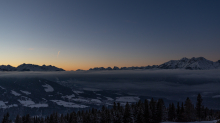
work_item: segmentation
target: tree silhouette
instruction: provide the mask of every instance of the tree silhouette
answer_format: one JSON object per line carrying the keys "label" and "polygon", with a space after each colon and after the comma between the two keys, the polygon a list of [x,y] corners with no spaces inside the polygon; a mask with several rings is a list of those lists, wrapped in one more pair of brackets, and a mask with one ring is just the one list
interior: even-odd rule
{"label": "tree silhouette", "polygon": [[197,117],[199,120],[200,121],[201,121],[202,115],[202,101],[203,101],[201,96],[199,93],[197,97],[196,108],[196,113]]}

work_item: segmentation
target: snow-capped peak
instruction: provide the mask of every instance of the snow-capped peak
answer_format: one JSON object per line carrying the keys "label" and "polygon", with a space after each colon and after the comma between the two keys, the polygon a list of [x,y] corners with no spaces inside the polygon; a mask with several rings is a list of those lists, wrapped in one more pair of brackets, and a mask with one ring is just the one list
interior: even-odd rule
{"label": "snow-capped peak", "polygon": [[183,58],[179,60],[172,60],[163,64],[159,65],[159,68],[164,69],[184,69],[199,70],[211,69],[215,69],[219,67],[220,65],[220,64],[214,62],[206,59],[203,57],[198,57],[196,58],[194,57],[190,59],[186,58]]}

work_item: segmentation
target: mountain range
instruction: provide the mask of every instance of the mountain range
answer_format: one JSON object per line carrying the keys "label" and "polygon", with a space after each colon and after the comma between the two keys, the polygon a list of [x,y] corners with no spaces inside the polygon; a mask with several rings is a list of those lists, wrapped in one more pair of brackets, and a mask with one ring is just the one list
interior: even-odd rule
{"label": "mountain range", "polygon": [[19,65],[18,67],[14,67],[10,65],[1,65],[0,67],[0,71],[66,71],[61,68],[58,68],[54,66],[48,65],[49,66],[43,65],[42,66],[31,64],[24,64],[26,63]]}
{"label": "mountain range", "polygon": [[[198,57],[196,58],[194,57],[190,59],[185,57],[179,60],[171,60],[160,65],[155,65],[149,66],[151,65],[138,67],[131,66],[133,67],[122,67],[120,68],[116,66],[112,67],[114,68],[109,67],[105,68],[103,67],[98,67],[88,69],[90,70],[126,70],[145,69],[179,69],[198,70],[203,70],[216,69],[220,69],[220,60],[219,60],[215,62],[208,60],[203,57]],[[48,66],[44,65],[41,66],[32,64],[24,64],[26,63],[19,65],[18,67],[14,67],[10,65],[1,65],[0,67],[0,71],[65,71],[64,69],[49,65]],[[81,71],[79,68],[77,71]]]}
{"label": "mountain range", "polygon": [[215,62],[208,60],[203,57],[198,57],[196,58],[194,57],[190,59],[185,57],[179,60],[171,60],[160,65],[145,66],[139,67],[123,67],[119,68],[115,66],[114,68],[108,67],[109,68],[99,67],[91,68],[88,70],[126,70],[143,69],[181,69],[198,70],[203,70],[216,69],[220,69],[220,60],[219,60]]}

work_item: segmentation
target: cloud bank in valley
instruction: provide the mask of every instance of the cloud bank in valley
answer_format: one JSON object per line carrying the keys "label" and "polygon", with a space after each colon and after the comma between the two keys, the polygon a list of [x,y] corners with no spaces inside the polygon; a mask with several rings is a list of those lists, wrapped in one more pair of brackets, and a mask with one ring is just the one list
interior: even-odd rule
{"label": "cloud bank in valley", "polygon": [[[114,90],[123,93],[128,93],[133,95],[154,97],[170,99],[170,100],[185,101],[185,98],[188,97],[195,100],[198,93],[201,93],[204,98],[208,98],[206,101],[214,100],[214,102],[219,102],[215,100],[219,100],[218,95],[220,95],[220,70],[125,70],[115,71],[73,71],[51,72],[0,72],[0,79],[5,78],[29,78],[44,79],[56,82],[62,85],[78,90],[82,90],[86,88],[102,90],[108,91],[109,90]],[[213,105],[212,103],[208,105]]]}
{"label": "cloud bank in valley", "polygon": [[136,89],[158,91],[187,91],[187,92],[194,91],[218,91],[220,86],[220,70],[175,70],[128,70],[124,71],[123,70],[119,71],[76,71],[54,72],[1,72],[0,77],[26,77],[24,78],[36,77],[48,79],[54,81],[68,81],[69,83],[73,83],[81,85],[88,87],[106,89],[122,89],[120,90],[127,89]]}

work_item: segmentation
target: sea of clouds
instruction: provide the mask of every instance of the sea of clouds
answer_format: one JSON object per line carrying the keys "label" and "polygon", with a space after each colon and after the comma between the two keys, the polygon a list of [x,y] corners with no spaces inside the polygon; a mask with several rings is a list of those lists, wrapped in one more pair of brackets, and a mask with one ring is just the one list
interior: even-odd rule
{"label": "sea of clouds", "polygon": [[[197,94],[201,93],[203,97],[206,97],[210,99],[220,99],[220,70],[112,70],[110,71],[74,71],[52,72],[0,72],[0,78],[12,78],[16,77],[21,78],[41,78],[57,82],[64,85],[68,85],[70,87],[80,88],[86,88],[102,90],[116,90],[120,92],[141,96],[162,97],[167,99],[183,101],[186,97],[190,97],[196,99]],[[69,85],[74,85],[70,86]]]}

